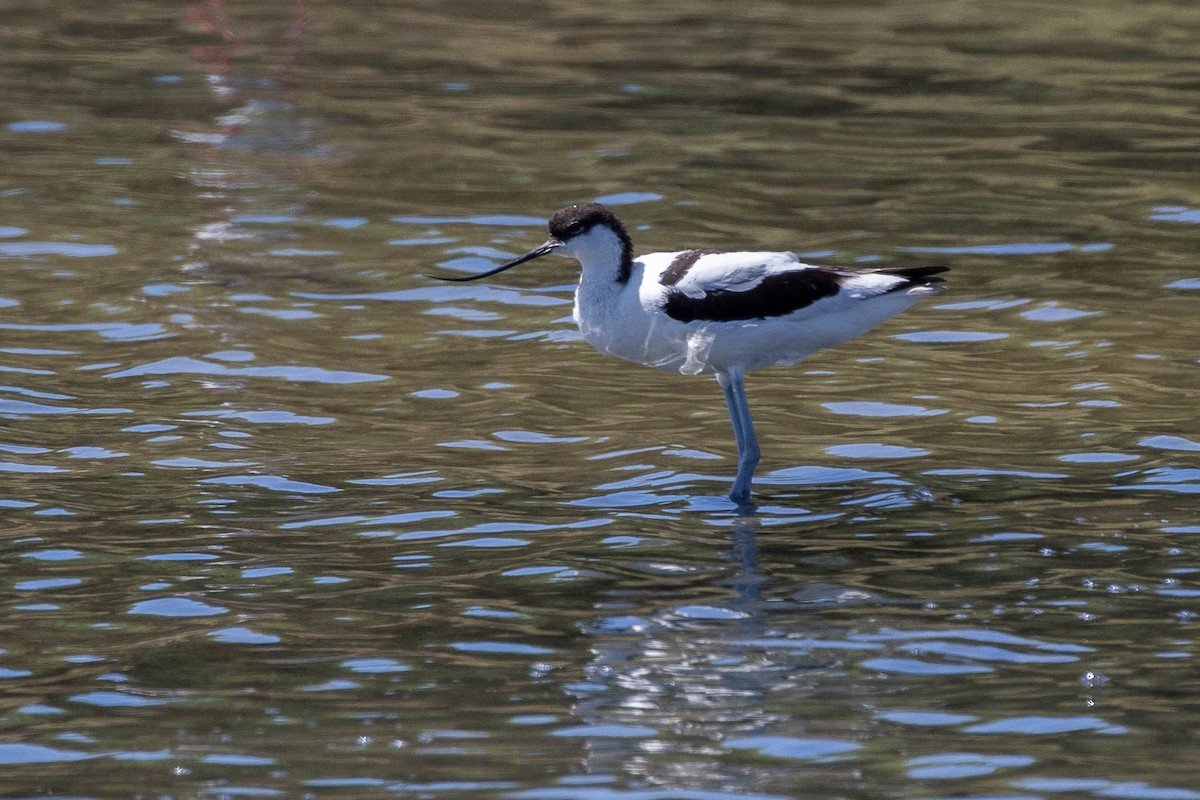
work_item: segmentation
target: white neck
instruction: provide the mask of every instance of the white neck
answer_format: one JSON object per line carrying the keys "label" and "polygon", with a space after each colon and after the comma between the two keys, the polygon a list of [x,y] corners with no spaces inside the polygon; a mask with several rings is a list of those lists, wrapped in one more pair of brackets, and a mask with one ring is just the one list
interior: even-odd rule
{"label": "white neck", "polygon": [[626,259],[632,256],[625,252],[626,242],[606,225],[597,225],[589,231],[571,239],[557,250],[557,254],[574,258],[582,264],[581,283],[610,283],[622,285],[628,280]]}

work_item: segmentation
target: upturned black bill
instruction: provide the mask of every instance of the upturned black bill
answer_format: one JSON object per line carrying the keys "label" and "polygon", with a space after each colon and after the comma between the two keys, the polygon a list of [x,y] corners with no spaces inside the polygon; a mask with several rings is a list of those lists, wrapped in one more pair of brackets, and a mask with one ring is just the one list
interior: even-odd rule
{"label": "upturned black bill", "polygon": [[556,239],[550,239],[542,245],[515,259],[491,270],[470,276],[445,276],[431,275],[434,279],[456,282],[464,282],[477,280],[495,275],[518,265],[550,253],[563,244]]}

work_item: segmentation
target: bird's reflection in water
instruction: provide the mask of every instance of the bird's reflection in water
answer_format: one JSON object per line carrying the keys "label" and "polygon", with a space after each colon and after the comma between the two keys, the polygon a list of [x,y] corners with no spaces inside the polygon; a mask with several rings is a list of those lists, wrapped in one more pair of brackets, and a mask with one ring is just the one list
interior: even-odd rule
{"label": "bird's reflection in water", "polygon": [[[587,772],[599,780],[631,781],[661,789],[700,792],[754,786],[752,761],[735,753],[760,741],[815,742],[804,738],[805,718],[796,716],[793,705],[812,701],[823,706],[858,703],[836,658],[802,644],[840,635],[814,612],[856,592],[825,583],[793,588],[773,579],[759,562],[760,520],[744,515],[733,521],[724,571],[704,573],[700,580],[660,594],[651,589],[634,596],[623,592],[621,602],[601,603],[605,612],[588,626],[593,656],[585,671],[588,679],[567,687],[573,698],[573,726],[558,733],[581,738],[585,748]],[[836,761],[859,747],[853,740],[835,741],[819,739],[825,749],[818,761]],[[686,754],[688,758],[655,758],[661,752]]]}

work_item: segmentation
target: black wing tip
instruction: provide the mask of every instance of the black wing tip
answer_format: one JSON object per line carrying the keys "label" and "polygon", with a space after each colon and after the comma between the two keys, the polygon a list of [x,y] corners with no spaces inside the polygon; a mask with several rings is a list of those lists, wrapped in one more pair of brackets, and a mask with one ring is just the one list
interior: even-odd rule
{"label": "black wing tip", "polygon": [[939,265],[930,266],[899,268],[886,268],[877,271],[884,274],[905,278],[910,284],[923,285],[942,283],[946,279],[934,276],[950,271],[950,267]]}

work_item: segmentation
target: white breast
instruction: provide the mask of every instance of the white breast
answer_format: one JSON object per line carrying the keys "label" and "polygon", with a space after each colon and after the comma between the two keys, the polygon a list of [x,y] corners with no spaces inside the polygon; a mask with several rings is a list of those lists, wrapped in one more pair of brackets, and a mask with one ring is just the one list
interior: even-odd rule
{"label": "white breast", "polygon": [[621,284],[606,280],[589,280],[586,270],[582,273],[580,283],[576,291],[573,316],[584,339],[601,352],[640,364],[674,372],[682,365],[686,348],[685,329],[660,311],[662,292],[655,289],[657,281],[643,282],[644,260],[636,260],[629,283]]}

